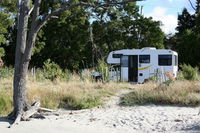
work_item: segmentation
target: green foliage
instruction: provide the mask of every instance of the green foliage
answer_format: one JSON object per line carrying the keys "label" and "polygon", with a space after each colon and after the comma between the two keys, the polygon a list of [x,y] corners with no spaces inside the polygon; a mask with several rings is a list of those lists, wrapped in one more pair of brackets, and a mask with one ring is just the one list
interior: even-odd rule
{"label": "green foliage", "polygon": [[[164,47],[163,43],[164,37],[164,32],[160,29],[161,23],[158,21],[154,21],[152,20],[154,19],[150,18],[141,17],[141,18],[136,20],[132,22],[134,27],[135,27],[131,33],[133,34],[134,41],[137,42],[136,40],[138,40],[138,46],[137,48],[150,47],[162,48]],[[138,37],[138,38],[134,38],[136,37]],[[136,30],[137,28],[137,32]]]}
{"label": "green foliage", "polygon": [[155,75],[150,77],[149,76],[148,81],[153,81],[154,82],[158,81],[157,76],[156,77]]}
{"label": "green foliage", "polygon": [[70,108],[78,110],[79,109],[83,109],[90,108],[94,107],[98,105],[100,105],[103,103],[100,101],[100,97],[91,96],[87,96],[80,98],[76,98],[75,96],[69,95],[71,96],[66,96],[64,97],[62,102],[60,106],[66,108]]}
{"label": "green foliage", "polygon": [[[45,60],[50,59],[60,66],[63,69],[68,69],[71,71],[80,71],[80,69],[90,68],[95,66],[98,62],[98,60],[106,57],[110,51],[121,49],[125,49],[140,48],[150,46],[159,48],[163,48],[163,40],[164,34],[160,28],[160,22],[153,21],[151,18],[145,18],[139,14],[139,8],[134,1],[128,3],[116,6],[110,6],[106,8],[100,8],[92,10],[85,10],[85,8],[78,7],[58,14],[58,19],[53,19],[46,24],[41,30],[38,34],[35,45],[34,50],[32,54],[33,56],[30,65],[33,67],[42,67]],[[9,42],[9,45],[4,46],[6,52],[6,56],[5,58],[6,64],[14,64],[14,52],[16,40],[16,25],[13,25],[14,29],[9,29],[9,35],[7,35],[7,42]],[[64,1],[49,0],[42,1],[40,14],[48,13],[60,7]],[[0,1],[0,5],[2,3],[3,7],[8,7],[9,4],[13,4],[14,0],[9,1]],[[94,28],[93,29],[93,43],[90,34],[90,27]],[[69,4],[77,3],[81,0],[76,0]],[[110,2],[109,0],[103,0],[100,2]],[[98,2],[95,0],[90,0],[89,2]],[[8,10],[6,12],[2,12],[7,14]],[[5,20],[7,19],[3,19],[2,22]],[[3,40],[5,43],[6,39]],[[114,0],[112,2],[116,1],[118,0]],[[9,16],[6,18],[10,18]]]}
{"label": "green foliage", "polygon": [[10,67],[0,67],[0,79],[4,79],[13,77],[14,69]]}
{"label": "green foliage", "polygon": [[103,80],[103,81],[107,81],[110,79],[108,77],[109,67],[106,62],[102,60],[98,60],[98,63],[96,69],[95,68],[96,71],[101,73]]}
{"label": "green foliage", "polygon": [[186,8],[184,8],[181,14],[178,15],[178,24],[177,28],[176,28],[179,33],[177,34],[180,34],[184,32],[185,30],[189,30],[194,29],[195,23],[195,15],[191,15]]}
{"label": "green foliage", "polygon": [[67,11],[60,14],[58,19],[54,19],[51,21],[49,21],[47,25],[40,31],[36,44],[36,48],[34,51],[33,60],[33,64],[35,64],[39,66],[41,66],[44,61],[48,59],[50,59],[56,63],[63,69],[67,68],[68,69],[74,71],[74,70],[78,71],[81,68],[85,68],[86,66],[85,67],[86,62],[90,61],[89,57],[91,56],[87,55],[92,51],[88,49],[88,43],[89,37],[88,33],[89,21],[88,14],[82,9],[77,9],[77,8],[70,11]]}
{"label": "green foliage", "polygon": [[9,12],[14,12],[12,13],[16,12],[16,7],[17,3],[16,5],[17,1],[18,0],[0,0],[0,5],[3,9],[4,7],[4,11]]}
{"label": "green foliage", "polygon": [[58,65],[54,62],[52,62],[49,58],[48,60],[44,62],[44,67],[43,65],[44,73],[45,78],[50,79],[52,81],[56,80],[57,79],[62,77],[62,69],[58,66],[60,65]]}
{"label": "green foliage", "polygon": [[[36,51],[39,47],[39,52],[35,53],[33,56],[31,64],[41,66],[41,63],[48,59],[50,59],[59,65],[63,69],[67,68],[72,71],[80,71],[80,69],[90,68],[95,66],[94,64],[98,63],[98,60],[107,57],[108,53],[113,50],[122,49],[142,48],[143,47],[150,46],[159,48],[163,48],[163,42],[164,34],[159,27],[161,23],[153,21],[151,18],[144,18],[138,14],[139,9],[133,1],[132,3],[123,4],[116,7],[109,6],[109,11],[103,8],[99,8],[94,10],[85,10],[82,8],[76,8],[69,11],[66,11],[60,14],[58,19],[54,19],[48,22],[48,24],[42,29],[42,33],[39,34],[36,44]],[[42,5],[42,12],[45,12],[48,8],[53,9],[60,5],[54,1],[45,1]],[[91,26],[93,28],[92,35],[88,32]],[[92,24],[89,23],[91,16],[93,20]],[[93,38],[93,43],[91,37],[91,35]],[[109,2],[105,0],[104,2]]]}
{"label": "green foliage", "polygon": [[190,14],[187,10],[188,9],[183,9],[182,13],[178,15],[178,25],[176,29],[178,31],[174,36],[170,37],[167,43],[173,44],[173,46],[171,46],[171,48],[176,50],[179,54],[179,63],[184,64],[182,63],[189,64],[192,66],[199,66],[200,64],[199,65],[200,53],[199,55],[200,47],[199,43],[200,41],[200,34],[199,29],[200,21],[198,13],[194,14]]}
{"label": "green foliage", "polygon": [[92,71],[87,69],[86,69],[82,71],[81,72],[80,74],[81,80],[86,81],[92,81],[93,80],[92,75]]}
{"label": "green foliage", "polygon": [[0,58],[1,58],[5,55],[5,51],[4,48],[1,48],[0,46]]}
{"label": "green foliage", "polygon": [[197,67],[193,67],[190,65],[183,64],[182,66],[181,64],[182,72],[184,79],[191,80],[196,80],[198,77],[198,72],[199,68]]}
{"label": "green foliage", "polygon": [[6,42],[5,33],[9,32],[7,30],[8,27],[12,25],[13,21],[10,17],[11,15],[10,14],[6,12],[0,11],[0,44],[1,44]]}

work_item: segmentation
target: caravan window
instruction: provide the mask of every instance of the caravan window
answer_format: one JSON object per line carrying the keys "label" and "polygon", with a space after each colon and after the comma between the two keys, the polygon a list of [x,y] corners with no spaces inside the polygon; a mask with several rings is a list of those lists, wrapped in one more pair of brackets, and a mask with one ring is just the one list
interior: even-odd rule
{"label": "caravan window", "polygon": [[175,55],[175,66],[178,66],[178,57],[179,56]]}
{"label": "caravan window", "polygon": [[121,67],[128,67],[128,56],[122,56],[121,59]]}
{"label": "caravan window", "polygon": [[171,66],[172,64],[172,55],[158,55],[158,62],[159,66]]}
{"label": "caravan window", "polygon": [[139,62],[142,63],[150,63],[150,55],[140,55],[139,58]]}
{"label": "caravan window", "polygon": [[121,58],[122,54],[113,54],[113,58]]}

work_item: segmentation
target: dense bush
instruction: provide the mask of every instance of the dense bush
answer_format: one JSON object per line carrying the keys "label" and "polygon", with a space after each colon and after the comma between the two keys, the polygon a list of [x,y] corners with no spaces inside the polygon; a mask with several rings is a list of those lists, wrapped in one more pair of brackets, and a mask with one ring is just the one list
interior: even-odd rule
{"label": "dense bush", "polygon": [[57,79],[62,77],[63,76],[63,72],[59,65],[49,59],[48,60],[44,62],[44,66],[43,67],[44,71],[44,75],[46,79],[51,79],[49,80],[53,81]]}
{"label": "dense bush", "polygon": [[110,76],[108,74],[109,68],[106,62],[102,60],[99,60],[97,66],[95,70],[101,73],[102,75],[103,81],[108,81],[109,80],[108,76]]}
{"label": "dense bush", "polygon": [[0,67],[0,78],[9,78],[13,76],[14,70],[13,68],[9,67]]}
{"label": "dense bush", "polygon": [[100,101],[100,96],[90,96],[92,95],[88,96],[76,98],[78,97],[70,95],[68,96],[66,96],[63,98],[60,106],[65,108],[69,108],[77,110],[80,109],[85,109],[94,107],[102,104],[101,99]]}
{"label": "dense bush", "polygon": [[196,80],[198,77],[198,67],[193,67],[189,65],[183,64],[182,66],[181,64],[183,78],[189,80]]}

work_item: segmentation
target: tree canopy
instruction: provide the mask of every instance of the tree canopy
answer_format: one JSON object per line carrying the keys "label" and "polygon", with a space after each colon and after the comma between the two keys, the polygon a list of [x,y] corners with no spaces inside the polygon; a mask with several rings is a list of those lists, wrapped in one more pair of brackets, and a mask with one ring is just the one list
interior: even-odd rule
{"label": "tree canopy", "polygon": [[178,15],[178,24],[177,29],[176,27],[177,32],[175,35],[168,37],[165,41],[165,46],[173,49],[179,52],[179,63],[181,64],[186,63],[184,64],[189,64],[193,66],[200,66],[200,42],[200,23],[199,0],[197,0],[196,5],[196,10],[194,14],[189,13],[187,9],[185,7],[182,12],[182,13]]}
{"label": "tree canopy", "polygon": [[[38,34],[35,45],[34,50],[32,54],[31,66],[42,67],[44,62],[48,59],[50,59],[60,65],[64,69],[76,70],[76,71],[80,69],[94,67],[99,59],[105,59],[110,51],[121,49],[127,49],[147,47],[151,46],[152,47],[162,48],[165,46],[163,44],[164,34],[160,28],[161,23],[152,20],[152,18],[147,18],[139,14],[139,7],[133,2],[112,6],[108,5],[101,8],[91,8],[87,9],[78,7],[66,11],[58,15],[51,21],[44,26]],[[14,65],[14,53],[16,38],[16,21],[10,28],[6,27],[7,31],[9,31],[10,36],[7,36],[8,45],[4,46],[6,55],[5,60],[6,64],[10,65]],[[54,11],[58,8],[62,6],[62,2],[53,0],[43,0],[41,6],[40,14],[46,14],[47,12]],[[6,7],[14,7],[12,6],[7,6],[11,3],[3,3],[2,6]],[[103,3],[110,2],[117,2],[117,0],[115,1],[104,0]],[[79,3],[81,1],[76,0],[75,3],[68,3],[71,4]],[[15,13],[14,9],[10,8],[9,11]],[[89,1],[92,3],[98,2],[94,0]],[[16,14],[11,17],[16,17]],[[87,2],[86,0],[81,2]],[[41,16],[41,20],[44,16]]]}

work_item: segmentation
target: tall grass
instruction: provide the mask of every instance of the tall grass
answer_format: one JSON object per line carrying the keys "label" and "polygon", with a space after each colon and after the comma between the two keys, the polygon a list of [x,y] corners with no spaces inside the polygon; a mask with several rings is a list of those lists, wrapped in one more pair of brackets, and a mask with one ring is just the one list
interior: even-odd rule
{"label": "tall grass", "polygon": [[102,84],[104,83],[98,83],[87,81],[81,81],[77,82],[78,79],[74,81],[64,82],[52,82],[48,81],[44,82],[39,82],[35,83],[31,82],[28,83],[29,97],[30,102],[36,101],[37,100],[41,101],[43,107],[51,108],[53,109],[60,108],[81,109],[89,108],[100,105],[104,102],[101,100],[112,95],[119,91],[121,89],[126,88],[130,88],[131,86],[130,84],[122,83],[119,84],[115,83],[111,83],[113,82]]}
{"label": "tall grass", "polygon": [[1,79],[0,82],[0,115],[4,115],[10,113],[12,109],[12,91],[11,87],[12,89],[12,84],[11,80],[3,79]]}
{"label": "tall grass", "polygon": [[[71,74],[70,78],[66,81],[67,80],[60,80],[52,81],[48,79],[45,79],[42,74],[43,70],[40,70],[39,80],[38,78],[37,80],[37,72],[36,76],[36,80],[33,80],[33,76],[29,73],[27,85],[28,95],[27,97],[29,102],[32,103],[36,101],[40,101],[41,102],[41,106],[44,107],[54,109],[63,108],[76,109],[80,109],[91,108],[102,104],[106,101],[103,100],[113,95],[119,91],[119,90],[127,88],[131,88],[129,87],[133,86],[127,83],[116,83],[112,82],[102,83],[101,82],[97,83],[90,80],[91,77],[87,75],[87,74],[81,77],[80,74]],[[12,110],[12,79],[13,81],[12,76],[11,77],[3,78],[0,79],[0,115],[2,115],[9,114]],[[89,72],[83,72],[85,73],[83,74],[87,73]]]}
{"label": "tall grass", "polygon": [[130,105],[128,106],[135,105],[154,104],[163,104],[191,106],[195,106],[200,105],[200,82],[196,81],[190,81],[184,80],[182,81],[176,81],[168,85],[164,84],[160,84],[154,83],[153,82],[142,85],[138,85],[134,91],[128,94],[124,95],[125,96],[121,99],[121,103],[124,105]]}

